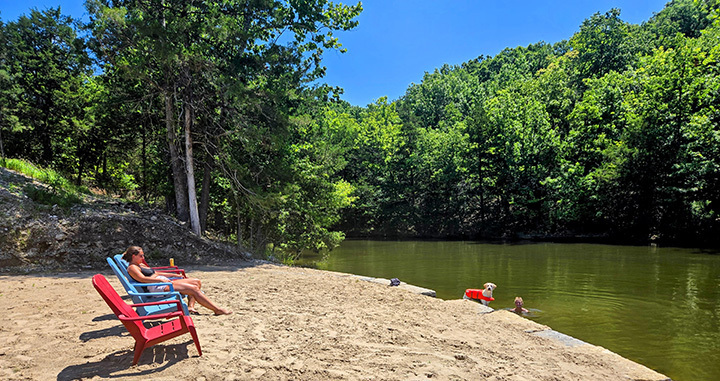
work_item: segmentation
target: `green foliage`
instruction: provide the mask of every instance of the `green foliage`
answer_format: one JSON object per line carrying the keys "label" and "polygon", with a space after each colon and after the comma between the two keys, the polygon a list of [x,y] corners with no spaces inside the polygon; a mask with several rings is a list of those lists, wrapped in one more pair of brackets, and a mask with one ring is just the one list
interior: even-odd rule
{"label": "green foliage", "polygon": [[35,202],[47,205],[57,205],[61,207],[68,208],[83,201],[76,195],[57,188],[52,188],[48,190],[28,184],[23,189],[24,193]]}
{"label": "green foliage", "polygon": [[32,184],[28,184],[23,187],[23,192],[32,200],[38,203],[49,205],[57,205],[61,207],[67,208],[82,202],[82,200],[79,194],[90,194],[89,190],[85,187],[77,187],[52,169],[46,169],[40,168],[25,160],[11,159],[7,159],[4,166],[9,169],[22,173],[48,185],[48,188],[37,186]]}
{"label": "green foliage", "polygon": [[579,31],[569,41],[574,51],[578,52],[577,63],[581,78],[598,77],[613,71],[622,72],[634,63],[634,59],[637,47],[632,37],[630,25],[620,19],[620,9],[614,9],[604,14],[597,13],[583,22]]}
{"label": "green foliage", "polygon": [[712,23],[713,19],[713,13],[717,11],[720,4],[715,0],[672,0],[662,11],[657,13],[643,26],[643,29],[649,33],[650,37],[648,41],[653,47],[675,48],[683,39],[677,36],[679,33],[682,37],[689,38],[696,38],[700,37],[702,31],[709,27]]}
{"label": "green foliage", "polygon": [[[358,24],[354,19],[362,9],[361,5],[350,6],[324,1],[295,2],[247,1],[181,1],[168,8],[164,1],[116,2],[99,0],[88,3],[92,27],[94,49],[111,71],[109,81],[120,79],[134,84],[135,88],[120,87],[130,99],[137,94],[153,106],[153,98],[159,93],[165,102],[163,116],[147,114],[147,119],[142,118],[143,172],[133,174],[143,194],[162,193],[174,195],[176,201],[189,197],[182,193],[197,188],[190,178],[191,168],[202,167],[206,178],[201,206],[206,216],[211,205],[231,215],[214,219],[222,230],[237,237],[238,242],[261,253],[268,244],[292,251],[335,243],[327,229],[336,217],[336,193],[331,191],[334,182],[328,178],[343,165],[334,161],[337,144],[323,141],[322,130],[308,140],[293,129],[297,126],[303,131],[306,116],[299,109],[312,106],[309,95],[322,96],[320,89],[308,90],[307,85],[325,75],[320,58],[327,49],[342,49],[333,31],[350,29]],[[124,189],[132,189],[134,181],[108,170],[102,172]],[[188,166],[179,170],[174,164],[171,188],[162,169],[181,160]],[[176,137],[183,135],[185,142],[196,141],[196,149],[183,155],[182,145]],[[147,160],[146,151],[161,152],[165,157]],[[159,134],[165,134],[166,149],[159,148]],[[117,163],[112,166],[122,173],[132,169]],[[100,108],[101,115],[117,116],[108,108]],[[152,125],[154,120],[164,120],[163,129]],[[137,104],[127,112],[139,112]],[[151,186],[150,180],[157,180],[160,186]],[[138,122],[126,119],[130,127]],[[139,135],[128,135],[137,142]]]}
{"label": "green foliage", "polygon": [[[718,100],[720,96],[720,2],[716,0],[674,0],[642,26],[623,22],[617,9],[591,15],[567,41],[507,48],[494,57],[482,56],[457,66],[445,65],[427,74],[395,102],[384,97],[365,107],[354,107],[337,99],[340,91],[317,81],[324,75],[321,57],[328,49],[344,50],[334,32],[354,28],[362,4],[351,6],[319,0],[301,2],[193,1],[127,1],[89,0],[89,37],[80,33],[75,21],[51,8],[0,26],[0,147],[4,156],[25,158],[59,172],[39,168],[12,158],[6,164],[51,185],[49,190],[27,187],[26,192],[39,202],[70,206],[84,183],[124,196],[171,205],[197,187],[203,223],[210,232],[233,238],[247,249],[293,264],[304,251],[331,251],[346,235],[390,237],[491,237],[595,235],[642,242],[651,238],[675,242],[719,242],[720,150]],[[89,48],[102,70],[90,72]],[[198,184],[188,183],[189,168],[197,174]]]}
{"label": "green foliage", "polygon": [[22,16],[16,21],[8,23],[3,29],[3,58],[0,62],[0,71],[8,75],[12,84],[3,94],[13,100],[13,107],[5,112],[11,112],[14,118],[10,123],[11,128],[3,134],[5,154],[9,157],[23,157],[34,162],[61,168],[67,165],[64,159],[72,155],[73,134],[78,122],[84,119],[85,98],[80,94],[83,83],[90,71],[90,59],[84,47],[84,42],[78,35],[78,28],[72,18],[60,14],[60,8],[42,11],[32,10],[29,16]]}
{"label": "green foliage", "polygon": [[91,194],[88,188],[84,186],[77,186],[73,184],[60,174],[53,169],[41,168],[25,160],[15,159],[7,159],[5,163],[4,167],[22,173],[50,186],[53,189],[70,194]]}
{"label": "green foliage", "polygon": [[[718,43],[717,1],[674,1],[646,24],[638,26],[621,21],[619,9],[591,16],[567,43],[534,45],[505,50],[495,57],[482,57],[457,67],[446,66],[425,75],[421,83],[411,85],[397,105],[401,126],[382,124],[387,131],[400,131],[398,149],[391,152],[381,150],[378,141],[354,152],[343,177],[356,187],[357,205],[345,213],[341,226],[354,234],[481,237],[514,236],[518,234],[599,235],[642,242],[650,238],[678,242],[713,239],[719,226],[715,221],[720,176],[717,145]],[[351,115],[359,126],[376,105]],[[369,133],[360,129],[360,133],[370,143]]]}

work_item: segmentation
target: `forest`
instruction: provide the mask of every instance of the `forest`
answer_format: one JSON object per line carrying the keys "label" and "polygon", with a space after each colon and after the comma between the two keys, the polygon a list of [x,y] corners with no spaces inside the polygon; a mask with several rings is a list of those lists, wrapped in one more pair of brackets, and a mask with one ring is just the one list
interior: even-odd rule
{"label": "forest", "polygon": [[618,9],[590,15],[566,41],[507,48],[495,56],[480,56],[459,65],[439,67],[409,87],[398,100],[382,98],[362,108],[342,101],[342,89],[323,82],[323,53],[344,48],[334,32],[354,29],[363,4],[347,5],[321,0],[291,1],[257,0],[91,0],[86,3],[89,23],[61,14],[60,9],[30,10],[15,21],[0,23],[0,151],[3,159],[20,159],[58,171],[80,187],[165,208],[196,234],[223,238],[262,255],[270,252],[290,262],[305,250],[330,250],[347,237],[466,239],[566,239],[645,244],[716,246],[720,243],[720,0],[673,0],[641,26],[624,22]]}

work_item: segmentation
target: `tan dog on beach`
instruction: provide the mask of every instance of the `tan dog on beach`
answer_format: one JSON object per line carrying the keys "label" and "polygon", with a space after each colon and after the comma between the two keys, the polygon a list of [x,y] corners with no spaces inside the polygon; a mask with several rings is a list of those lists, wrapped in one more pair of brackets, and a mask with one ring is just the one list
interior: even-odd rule
{"label": "tan dog on beach", "polygon": [[[482,295],[486,297],[491,299],[493,291],[497,286],[493,283],[488,282],[483,285],[483,288]],[[480,301],[483,305],[487,306],[489,305],[489,301],[487,300],[481,299]]]}
{"label": "tan dog on beach", "polygon": [[478,301],[484,305],[489,307],[489,302],[495,300],[492,296],[493,291],[497,286],[493,283],[488,282],[483,285],[483,289],[466,289],[463,295],[463,299]]}

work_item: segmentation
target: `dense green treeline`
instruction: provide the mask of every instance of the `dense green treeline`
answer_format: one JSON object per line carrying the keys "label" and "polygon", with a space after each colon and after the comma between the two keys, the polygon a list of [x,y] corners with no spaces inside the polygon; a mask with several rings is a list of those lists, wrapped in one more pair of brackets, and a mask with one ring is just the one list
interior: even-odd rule
{"label": "dense green treeline", "polygon": [[62,15],[58,9],[34,10],[14,21],[1,25],[0,78],[0,142],[3,157],[21,158],[62,172],[76,182],[152,203],[161,202],[196,233],[212,232],[236,240],[240,245],[261,254],[269,248],[277,255],[291,259],[302,250],[332,247],[344,238],[342,233],[329,230],[339,217],[338,210],[351,202],[352,187],[345,181],[330,178],[337,164],[310,139],[321,137],[306,134],[311,123],[307,115],[339,95],[338,89],[314,84],[323,76],[322,55],[325,50],[343,50],[333,32],[355,28],[362,5],[347,6],[323,0],[299,1],[247,0],[214,1],[120,0],[93,0],[86,2],[90,23],[83,24]]}
{"label": "dense green treeline", "polygon": [[[357,188],[360,202],[343,214],[342,230],[354,235],[445,237],[601,237],[630,242],[656,241],[679,244],[717,243],[719,187],[718,124],[720,120],[718,66],[720,36],[717,1],[674,1],[641,26],[622,22],[619,9],[589,17],[569,40],[552,45],[544,43],[504,50],[495,57],[481,57],[458,66],[445,66],[425,75],[421,83],[411,85],[403,97],[390,105],[383,99],[365,109],[331,106],[325,116],[326,123],[344,123],[375,139],[370,143],[356,141],[345,169],[339,175]],[[368,119],[373,120],[382,111],[389,135],[384,136],[363,132]]]}
{"label": "dense green treeline", "polygon": [[443,66],[409,87],[399,100],[380,99],[366,107],[354,107],[340,100],[342,90],[321,84],[323,51],[342,48],[333,31],[352,29],[362,8],[321,1],[232,0],[228,1],[94,0],[87,3],[90,22],[84,26],[55,10],[35,11],[0,26],[0,150],[3,156],[24,159],[59,170],[76,182],[153,203],[162,202],[197,234],[221,234],[258,253],[268,249],[290,260],[303,250],[333,247],[345,236],[444,237],[600,236],[637,242],[716,243],[720,191],[718,47],[720,40],[719,1],[674,0],[642,26],[623,22],[617,9],[589,17],[567,41],[506,49],[493,58],[482,56],[458,66]]}

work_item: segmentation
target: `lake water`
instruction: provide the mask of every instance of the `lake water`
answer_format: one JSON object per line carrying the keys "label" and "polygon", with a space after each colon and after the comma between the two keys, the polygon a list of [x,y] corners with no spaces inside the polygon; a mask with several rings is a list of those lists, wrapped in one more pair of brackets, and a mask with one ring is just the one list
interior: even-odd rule
{"label": "lake water", "polygon": [[720,380],[720,254],[690,249],[579,244],[530,243],[526,244],[498,244],[475,242],[419,241],[378,241],[348,240],[327,256],[320,266],[324,269],[373,277],[396,278],[408,283],[435,290],[441,299],[459,299],[466,288],[481,288],[484,282],[494,282],[497,286],[491,307],[498,309],[513,307],[514,298],[521,295],[533,315],[530,319],[592,344],[601,346],[662,373],[676,380]]}

